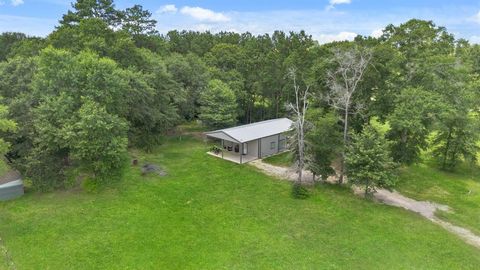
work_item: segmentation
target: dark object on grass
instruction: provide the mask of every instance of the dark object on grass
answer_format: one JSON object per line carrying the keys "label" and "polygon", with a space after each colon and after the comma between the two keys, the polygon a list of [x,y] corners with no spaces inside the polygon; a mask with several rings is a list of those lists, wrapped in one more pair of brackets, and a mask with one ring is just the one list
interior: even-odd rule
{"label": "dark object on grass", "polygon": [[146,164],[141,167],[142,175],[146,175],[148,173],[155,173],[159,175],[160,176],[166,176],[167,174],[165,171],[158,166],[153,164]]}
{"label": "dark object on grass", "polygon": [[303,186],[297,183],[294,183],[292,187],[292,196],[296,199],[307,199],[309,196],[308,190]]}
{"label": "dark object on grass", "polygon": [[133,159],[132,161],[132,165],[136,166],[137,164],[138,166],[138,160],[137,159]]}

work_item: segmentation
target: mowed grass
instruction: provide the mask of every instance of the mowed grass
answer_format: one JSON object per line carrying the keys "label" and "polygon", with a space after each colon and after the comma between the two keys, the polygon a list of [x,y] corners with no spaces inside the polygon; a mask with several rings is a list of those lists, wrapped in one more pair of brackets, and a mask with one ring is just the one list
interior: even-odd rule
{"label": "mowed grass", "polygon": [[292,153],[289,151],[287,151],[282,153],[265,158],[262,160],[265,162],[273,165],[285,167],[289,167],[292,166],[293,162],[293,160]]}
{"label": "mowed grass", "polygon": [[443,204],[450,206],[452,211],[448,212],[437,212],[436,215],[457,225],[469,228],[475,233],[480,235],[480,169],[476,167],[467,166],[463,164],[457,168],[455,172],[446,172],[439,169],[429,161],[408,167],[401,170],[400,180],[397,185],[396,189],[407,196],[421,200],[427,200]]}
{"label": "mowed grass", "polygon": [[182,137],[181,141],[173,137],[151,154],[134,153],[141,161],[159,164],[170,174],[165,177],[152,176],[142,177],[137,167],[129,167],[123,181],[96,194],[88,194],[78,191],[29,194],[17,200],[0,203],[0,235],[17,269],[477,269],[480,264],[480,250],[465,244],[455,236],[417,215],[404,210],[367,201],[352,195],[350,189],[326,185],[311,190],[311,197],[305,200],[292,200],[290,184],[267,176],[248,165],[237,165],[205,154],[207,146],[198,140]]}

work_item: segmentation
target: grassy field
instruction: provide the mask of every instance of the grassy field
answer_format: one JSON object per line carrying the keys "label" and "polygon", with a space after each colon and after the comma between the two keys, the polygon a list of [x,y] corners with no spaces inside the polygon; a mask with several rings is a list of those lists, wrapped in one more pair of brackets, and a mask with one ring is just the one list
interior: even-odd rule
{"label": "grassy field", "polygon": [[124,180],[95,194],[89,194],[79,191],[68,191],[43,194],[28,194],[18,200],[0,203],[0,235],[17,269],[294,269],[477,269],[480,264],[480,250],[473,248],[434,224],[415,214],[396,208],[367,201],[352,195],[349,190],[341,187],[324,185],[312,190],[312,196],[305,200],[291,199],[291,184],[264,175],[248,165],[238,165],[204,154],[207,146],[198,140],[182,137],[181,141],[173,138],[150,154],[135,152],[142,163],[147,161],[161,165],[170,174],[166,177],[152,176],[142,177],[137,167],[128,168]]}
{"label": "grassy field", "polygon": [[291,166],[293,162],[292,160],[292,156],[291,152],[288,151],[283,153],[265,158],[262,160],[265,162],[273,165],[285,167],[289,167]]}
{"label": "grassy field", "polygon": [[454,172],[447,172],[437,169],[435,165],[426,162],[402,169],[400,180],[396,188],[402,193],[410,197],[422,200],[428,200],[448,205],[452,208],[452,212],[440,212],[436,215],[455,224],[466,227],[480,235],[480,169],[476,168],[470,168],[466,166],[461,166]]}

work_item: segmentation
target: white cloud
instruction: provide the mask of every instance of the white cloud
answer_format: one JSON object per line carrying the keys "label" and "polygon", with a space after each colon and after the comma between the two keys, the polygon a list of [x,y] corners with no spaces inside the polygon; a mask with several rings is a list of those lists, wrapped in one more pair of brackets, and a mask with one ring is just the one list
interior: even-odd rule
{"label": "white cloud", "polygon": [[315,35],[312,37],[319,41],[320,44],[327,43],[335,41],[344,41],[346,40],[351,41],[359,34],[352,32],[343,31],[336,34],[323,34]]}
{"label": "white cloud", "polygon": [[199,7],[194,7],[184,6],[180,11],[182,14],[190,16],[196,19],[201,21],[216,22],[225,22],[230,21],[230,18],[225,15],[222,13],[211,11],[213,10],[206,9]]}
{"label": "white cloud", "polygon": [[480,24],[480,11],[472,17],[472,20],[477,23]]}
{"label": "white cloud", "polygon": [[382,36],[383,32],[383,30],[381,29],[376,29],[375,31],[374,29],[370,35],[371,37],[378,38],[381,36]]}
{"label": "white cloud", "polygon": [[166,5],[165,5],[161,7],[157,10],[157,13],[176,13],[178,11],[177,7],[173,4],[168,4]]}
{"label": "white cloud", "polygon": [[350,4],[351,2],[351,0],[330,0],[329,3],[329,5],[325,8],[328,10],[334,9],[335,5],[344,4]]}
{"label": "white cloud", "polygon": [[24,4],[24,1],[22,0],[11,0],[11,5],[16,6]]}
{"label": "white cloud", "polygon": [[332,5],[345,4],[350,4],[351,2],[351,0],[330,0],[330,4]]}
{"label": "white cloud", "polygon": [[472,36],[471,36],[469,40],[470,40],[471,43],[476,44],[480,44],[480,36],[476,35]]}

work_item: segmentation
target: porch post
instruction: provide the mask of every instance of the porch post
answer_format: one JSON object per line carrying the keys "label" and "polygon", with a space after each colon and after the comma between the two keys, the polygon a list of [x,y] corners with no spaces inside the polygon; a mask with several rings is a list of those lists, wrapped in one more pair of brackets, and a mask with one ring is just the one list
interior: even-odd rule
{"label": "porch post", "polygon": [[224,141],[222,138],[221,143],[221,148],[222,160],[224,157],[224,152],[223,154],[224,146]]}
{"label": "porch post", "polygon": [[240,143],[240,164],[242,164],[243,150],[243,143]]}

